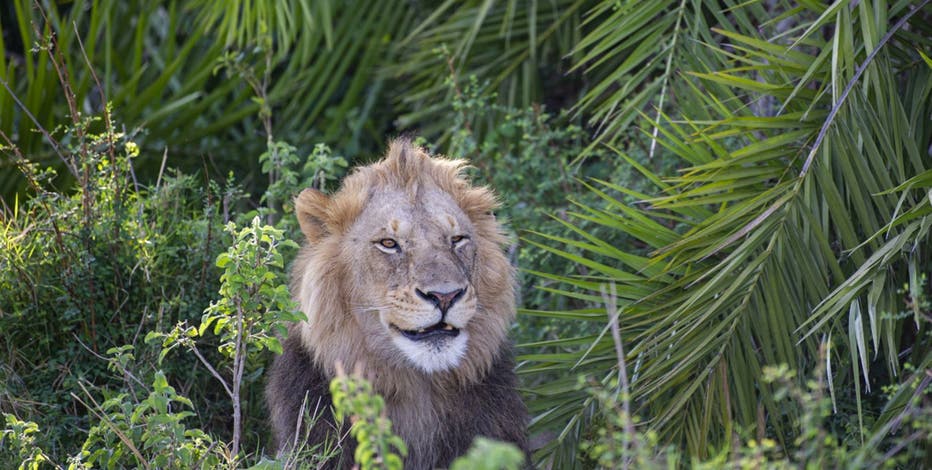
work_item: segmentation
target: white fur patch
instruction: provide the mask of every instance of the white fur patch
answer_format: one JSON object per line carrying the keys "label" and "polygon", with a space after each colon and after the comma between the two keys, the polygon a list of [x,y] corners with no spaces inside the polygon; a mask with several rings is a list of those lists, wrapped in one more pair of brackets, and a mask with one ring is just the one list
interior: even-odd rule
{"label": "white fur patch", "polygon": [[455,338],[447,338],[437,342],[427,341],[413,341],[399,334],[393,334],[393,342],[415,366],[428,373],[438,372],[456,367],[466,354],[468,335],[465,331],[461,331]]}

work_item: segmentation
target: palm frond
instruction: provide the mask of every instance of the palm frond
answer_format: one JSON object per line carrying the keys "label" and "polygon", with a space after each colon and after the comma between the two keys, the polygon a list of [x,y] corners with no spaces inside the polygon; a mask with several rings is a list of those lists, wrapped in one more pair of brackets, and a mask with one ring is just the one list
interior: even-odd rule
{"label": "palm frond", "polygon": [[545,64],[558,70],[569,69],[561,64],[565,56],[572,55],[582,12],[590,2],[582,0],[560,0],[549,2],[530,2],[482,0],[464,2],[445,1],[440,5],[396,45],[402,60],[386,70],[391,75],[404,77],[404,87],[399,95],[404,111],[397,122],[404,128],[418,126],[422,134],[445,136],[443,127],[438,125],[437,113],[448,112],[443,104],[451,101],[455,91],[446,81],[452,79],[460,82],[472,75],[488,81],[491,88],[507,106],[524,107],[541,102],[542,88],[549,82],[558,81],[562,78],[541,73]]}
{"label": "palm frond", "polygon": [[[605,225],[655,250],[632,266],[633,253],[615,247],[612,240],[584,236],[573,242],[540,236],[562,247],[550,249],[570,259],[583,259],[599,274],[561,280],[592,299],[609,279],[618,285],[621,313],[620,324],[629,364],[634,364],[632,394],[647,425],[670,440],[685,443],[693,456],[705,456],[711,447],[727,445],[734,431],[768,425],[785,444],[791,436],[773,390],[759,381],[764,366],[785,363],[799,370],[812,370],[825,337],[835,339],[828,361],[848,364],[851,374],[834,366],[833,391],[855,389],[853,400],[837,405],[860,407],[861,396],[871,391],[875,357],[882,354],[889,374],[902,370],[896,357],[911,346],[899,343],[904,321],[891,318],[903,301],[896,289],[929,264],[930,201],[924,196],[929,179],[929,123],[911,121],[930,112],[929,68],[916,59],[905,60],[903,32],[914,27],[916,9],[904,4],[861,4],[855,9],[811,5],[817,12],[791,12],[797,36],[763,37],[744,28],[742,18],[763,18],[756,6],[736,6],[727,10],[732,17],[706,49],[669,79],[678,107],[675,115],[644,116],[642,140],[652,141],[687,165],[677,176],[664,179],[659,194],[649,199],[650,212],[629,207],[617,196],[603,207],[583,207],[580,219]],[[582,392],[564,392],[573,376],[553,382],[554,393],[540,392],[538,427],[556,426],[564,439],[578,438],[570,428],[586,421],[593,409]],[[571,371],[607,380],[605,365],[614,363],[610,337],[604,336],[583,348],[559,347],[560,353],[528,359],[535,368],[555,368],[576,358]],[[670,239],[658,245],[655,221],[676,219],[678,227]],[[810,32],[828,20],[835,27],[827,38]],[[631,122],[606,106],[603,120]],[[612,198],[613,188],[602,183],[599,196]],[[890,23],[877,23],[878,8]],[[554,458],[565,463],[573,458],[558,453]],[[710,16],[724,19],[725,7]],[[647,267],[663,269],[646,277]],[[619,276],[621,266],[636,267]],[[699,35],[685,42],[706,42]]]}
{"label": "palm frond", "polygon": [[[406,2],[310,2],[303,0],[280,2],[76,1],[66,6],[37,7],[34,0],[15,0],[14,7],[23,49],[22,60],[8,63],[0,57],[0,77],[11,90],[0,90],[0,126],[25,152],[44,164],[54,164],[53,156],[41,154],[43,136],[34,130],[39,126],[52,131],[68,112],[58,79],[49,62],[49,52],[32,48],[41,43],[46,30],[54,33],[54,46],[66,61],[67,77],[82,113],[97,114],[108,101],[130,129],[146,128],[145,138],[138,139],[145,155],[160,155],[168,146],[176,167],[200,169],[205,155],[221,165],[255,165],[264,143],[255,93],[239,76],[225,80],[218,68],[223,58],[232,53],[261,76],[268,69],[272,78],[265,93],[276,116],[288,116],[273,123],[275,132],[302,148],[317,142],[349,142],[345,151],[352,155],[360,152],[360,141],[381,142],[386,128],[391,126],[389,114],[377,112],[390,102],[386,81],[378,71],[392,61],[389,38],[402,36],[412,26],[416,11]],[[0,180],[0,193],[10,193],[20,185],[15,172],[5,172]],[[161,161],[142,158],[137,165],[157,168]],[[97,89],[93,76],[96,72],[103,89]],[[22,107],[14,102],[13,95],[21,98]],[[29,119],[26,110],[37,119]]]}

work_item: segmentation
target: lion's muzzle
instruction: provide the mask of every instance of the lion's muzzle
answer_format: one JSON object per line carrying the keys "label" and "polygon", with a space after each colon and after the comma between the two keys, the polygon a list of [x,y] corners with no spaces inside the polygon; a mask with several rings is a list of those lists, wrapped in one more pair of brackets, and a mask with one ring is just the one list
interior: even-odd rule
{"label": "lion's muzzle", "polygon": [[455,302],[462,298],[466,291],[466,287],[449,292],[445,292],[429,291],[426,293],[416,288],[415,291],[419,297],[435,305],[440,311],[442,315],[441,322],[446,315],[447,311],[452,307]]}

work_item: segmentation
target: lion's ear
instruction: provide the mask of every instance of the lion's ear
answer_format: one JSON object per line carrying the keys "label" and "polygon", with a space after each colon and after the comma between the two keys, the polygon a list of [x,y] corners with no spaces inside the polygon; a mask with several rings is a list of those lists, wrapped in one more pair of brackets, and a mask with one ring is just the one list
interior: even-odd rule
{"label": "lion's ear", "polygon": [[302,191],[295,200],[295,211],[302,231],[311,243],[316,243],[328,233],[326,221],[327,208],[330,202],[330,198],[321,192],[314,189],[309,188]]}

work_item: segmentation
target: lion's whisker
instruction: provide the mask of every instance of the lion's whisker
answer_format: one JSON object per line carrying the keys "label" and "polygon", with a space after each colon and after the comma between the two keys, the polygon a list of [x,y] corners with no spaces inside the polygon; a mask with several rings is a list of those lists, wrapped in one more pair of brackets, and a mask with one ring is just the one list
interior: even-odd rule
{"label": "lion's whisker", "polygon": [[377,313],[384,310],[388,309],[388,306],[383,306],[367,304],[361,304],[357,305],[351,305],[350,308],[352,313],[368,313],[372,312]]}

